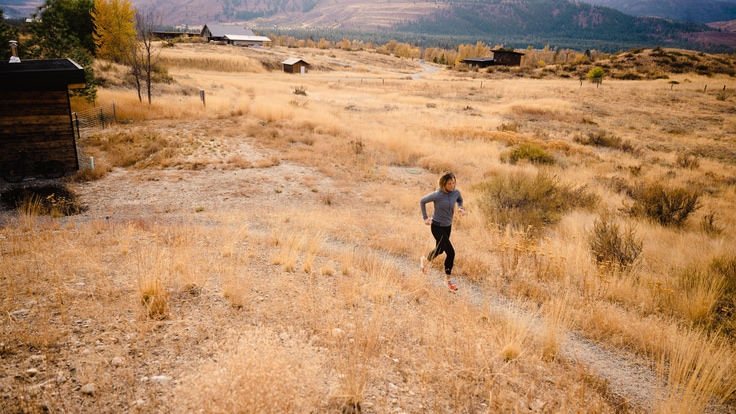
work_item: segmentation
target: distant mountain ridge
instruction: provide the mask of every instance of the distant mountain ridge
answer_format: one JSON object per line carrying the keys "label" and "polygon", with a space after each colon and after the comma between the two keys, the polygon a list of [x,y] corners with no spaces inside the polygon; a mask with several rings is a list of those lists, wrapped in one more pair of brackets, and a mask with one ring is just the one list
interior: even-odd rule
{"label": "distant mountain ridge", "polygon": [[[198,27],[208,23],[235,23],[259,30],[264,35],[300,30],[310,32],[309,36],[328,36],[325,31],[332,30],[332,36],[352,36],[357,32],[372,32],[394,37],[401,41],[423,41],[427,45],[442,37],[448,46],[481,40],[487,43],[522,46],[547,44],[578,49],[594,49],[611,51],[640,46],[678,47],[732,53],[736,50],[736,33],[728,32],[728,23],[722,23],[711,28],[704,25],[651,17],[638,17],[620,10],[627,9],[639,14],[657,15],[657,10],[680,15],[693,15],[696,8],[700,16],[716,16],[719,21],[728,20],[732,9],[736,14],[736,0],[704,0],[696,2],[692,0],[588,0],[584,2],[565,0],[196,0],[133,0],[134,6],[145,9],[153,8],[160,12],[166,25]],[[18,3],[24,0],[0,0],[0,7],[6,10],[13,7],[2,2]]]}
{"label": "distant mountain ridge", "polygon": [[612,8],[627,14],[638,16],[652,16],[678,20],[683,22],[696,23],[709,23],[736,20],[736,0],[618,0],[585,0],[589,3]]}
{"label": "distant mountain ridge", "polygon": [[463,36],[469,32],[501,42],[536,44],[551,43],[577,49],[584,48],[595,48],[601,50],[615,51],[625,47],[650,46],[686,47],[694,38],[691,34],[716,31],[702,24],[684,23],[660,18],[631,16],[611,8],[564,0],[515,0],[513,1],[454,2],[452,7],[435,12],[429,16],[424,16],[415,21],[400,24],[395,27],[396,31],[438,35]]}

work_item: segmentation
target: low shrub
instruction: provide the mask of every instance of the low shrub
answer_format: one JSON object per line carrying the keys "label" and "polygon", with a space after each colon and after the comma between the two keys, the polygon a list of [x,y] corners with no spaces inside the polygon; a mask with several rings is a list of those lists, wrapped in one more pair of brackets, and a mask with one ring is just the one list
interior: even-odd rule
{"label": "low shrub", "polygon": [[634,263],[642,251],[643,246],[643,242],[636,237],[635,227],[631,226],[622,229],[610,213],[605,213],[600,216],[594,222],[593,227],[588,236],[588,243],[597,263],[607,263],[622,267],[627,267]]}
{"label": "low shrub", "polygon": [[623,140],[619,137],[612,134],[606,133],[605,131],[589,132],[586,136],[576,136],[574,139],[575,142],[580,144],[599,147],[605,147],[617,149],[622,146]]}
{"label": "low shrub", "polygon": [[70,182],[84,182],[95,181],[104,177],[113,169],[111,167],[104,164],[98,162],[93,168],[84,168],[80,169],[77,173],[69,177]]}
{"label": "low shrub", "polygon": [[698,157],[694,154],[687,152],[680,152],[677,156],[676,163],[683,168],[692,169],[697,169],[700,165],[700,161]]}
{"label": "low shrub", "polygon": [[88,209],[81,205],[75,193],[64,185],[56,184],[51,185],[35,186],[15,186],[0,194],[0,200],[6,207],[41,215],[47,215],[53,217],[60,217],[80,214]]}
{"label": "low shrub", "polygon": [[532,163],[537,164],[555,164],[555,158],[547,152],[547,150],[537,145],[530,143],[522,143],[505,156],[511,164],[515,164],[521,160],[527,160]]}
{"label": "low shrub", "polygon": [[706,234],[713,236],[720,235],[726,229],[721,226],[717,224],[715,214],[714,212],[709,212],[711,213],[706,214],[701,218],[700,225],[701,231]]}
{"label": "low shrub", "polygon": [[86,139],[83,144],[87,147],[91,147],[105,153],[105,159],[114,167],[141,167],[164,164],[178,153],[177,144],[158,134],[135,131],[122,131],[104,136],[96,135]]}
{"label": "low shrub", "polygon": [[698,202],[699,196],[699,192],[684,188],[669,188],[657,183],[650,185],[638,184],[631,192],[631,196],[634,200],[634,204],[628,208],[629,213],[634,216],[643,217],[647,218],[666,226],[682,226],[690,214],[696,211],[700,206]]}
{"label": "low shrub", "polygon": [[543,171],[533,176],[517,173],[497,177],[478,186],[481,195],[479,203],[489,221],[501,226],[510,225],[526,229],[531,228],[533,233],[551,224],[557,223],[565,213],[575,208],[588,208],[594,206],[598,201],[598,196],[587,191],[585,186],[574,188],[570,185],[561,184],[557,177]]}

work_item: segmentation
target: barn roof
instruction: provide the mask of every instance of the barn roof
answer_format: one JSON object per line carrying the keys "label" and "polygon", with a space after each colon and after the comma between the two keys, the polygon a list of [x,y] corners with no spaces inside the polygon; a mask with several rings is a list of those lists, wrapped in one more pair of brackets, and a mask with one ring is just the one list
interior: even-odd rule
{"label": "barn roof", "polygon": [[84,69],[71,59],[42,59],[40,60],[23,60],[18,63],[0,62],[0,77],[2,81],[0,85],[0,90],[41,90],[49,88],[62,88],[83,86],[86,82]]}
{"label": "barn roof", "polygon": [[233,25],[213,24],[206,24],[203,28],[201,33],[204,34],[204,30],[209,29],[212,37],[223,37],[227,35],[254,36],[254,32],[253,31],[242,26]]}
{"label": "barn roof", "polygon": [[310,65],[307,62],[301,59],[297,58],[289,58],[282,62],[282,64],[287,65],[293,65],[301,61],[302,63],[303,61],[306,65]]}
{"label": "barn roof", "polygon": [[256,36],[254,35],[250,36],[225,34],[227,35],[223,36],[225,38],[232,41],[244,41],[265,42],[269,42],[272,40],[271,39],[265,36]]}

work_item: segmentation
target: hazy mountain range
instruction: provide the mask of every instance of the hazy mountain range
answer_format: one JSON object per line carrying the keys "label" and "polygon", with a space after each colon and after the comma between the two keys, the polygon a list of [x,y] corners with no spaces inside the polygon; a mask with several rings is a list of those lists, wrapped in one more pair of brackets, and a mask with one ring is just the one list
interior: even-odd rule
{"label": "hazy mountain range", "polygon": [[[584,3],[564,0],[193,0],[132,0],[135,7],[160,10],[163,24],[196,28],[208,23],[238,23],[251,28],[273,30],[327,30],[413,33],[419,36],[451,37],[454,41],[483,40],[487,43],[531,44],[550,43],[571,47],[585,47],[586,42],[599,49],[613,49],[634,45],[656,45],[701,49],[701,45],[709,45],[727,52],[736,51],[736,33],[730,31],[736,18],[736,0],[588,0]],[[24,0],[0,0],[7,17],[16,17],[20,14],[28,15],[41,2],[29,3]],[[719,30],[713,31],[702,23],[712,23]]]}

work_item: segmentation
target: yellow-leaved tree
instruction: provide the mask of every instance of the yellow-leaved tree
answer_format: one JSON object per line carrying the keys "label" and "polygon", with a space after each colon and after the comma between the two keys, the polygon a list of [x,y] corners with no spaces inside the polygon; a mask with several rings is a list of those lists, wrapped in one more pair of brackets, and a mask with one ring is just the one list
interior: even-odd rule
{"label": "yellow-leaved tree", "polygon": [[110,60],[119,63],[125,63],[130,52],[130,44],[135,41],[136,34],[135,25],[135,16],[136,10],[133,6],[131,0],[95,0],[92,15],[94,27],[93,37],[96,48],[96,53],[98,58]]}

